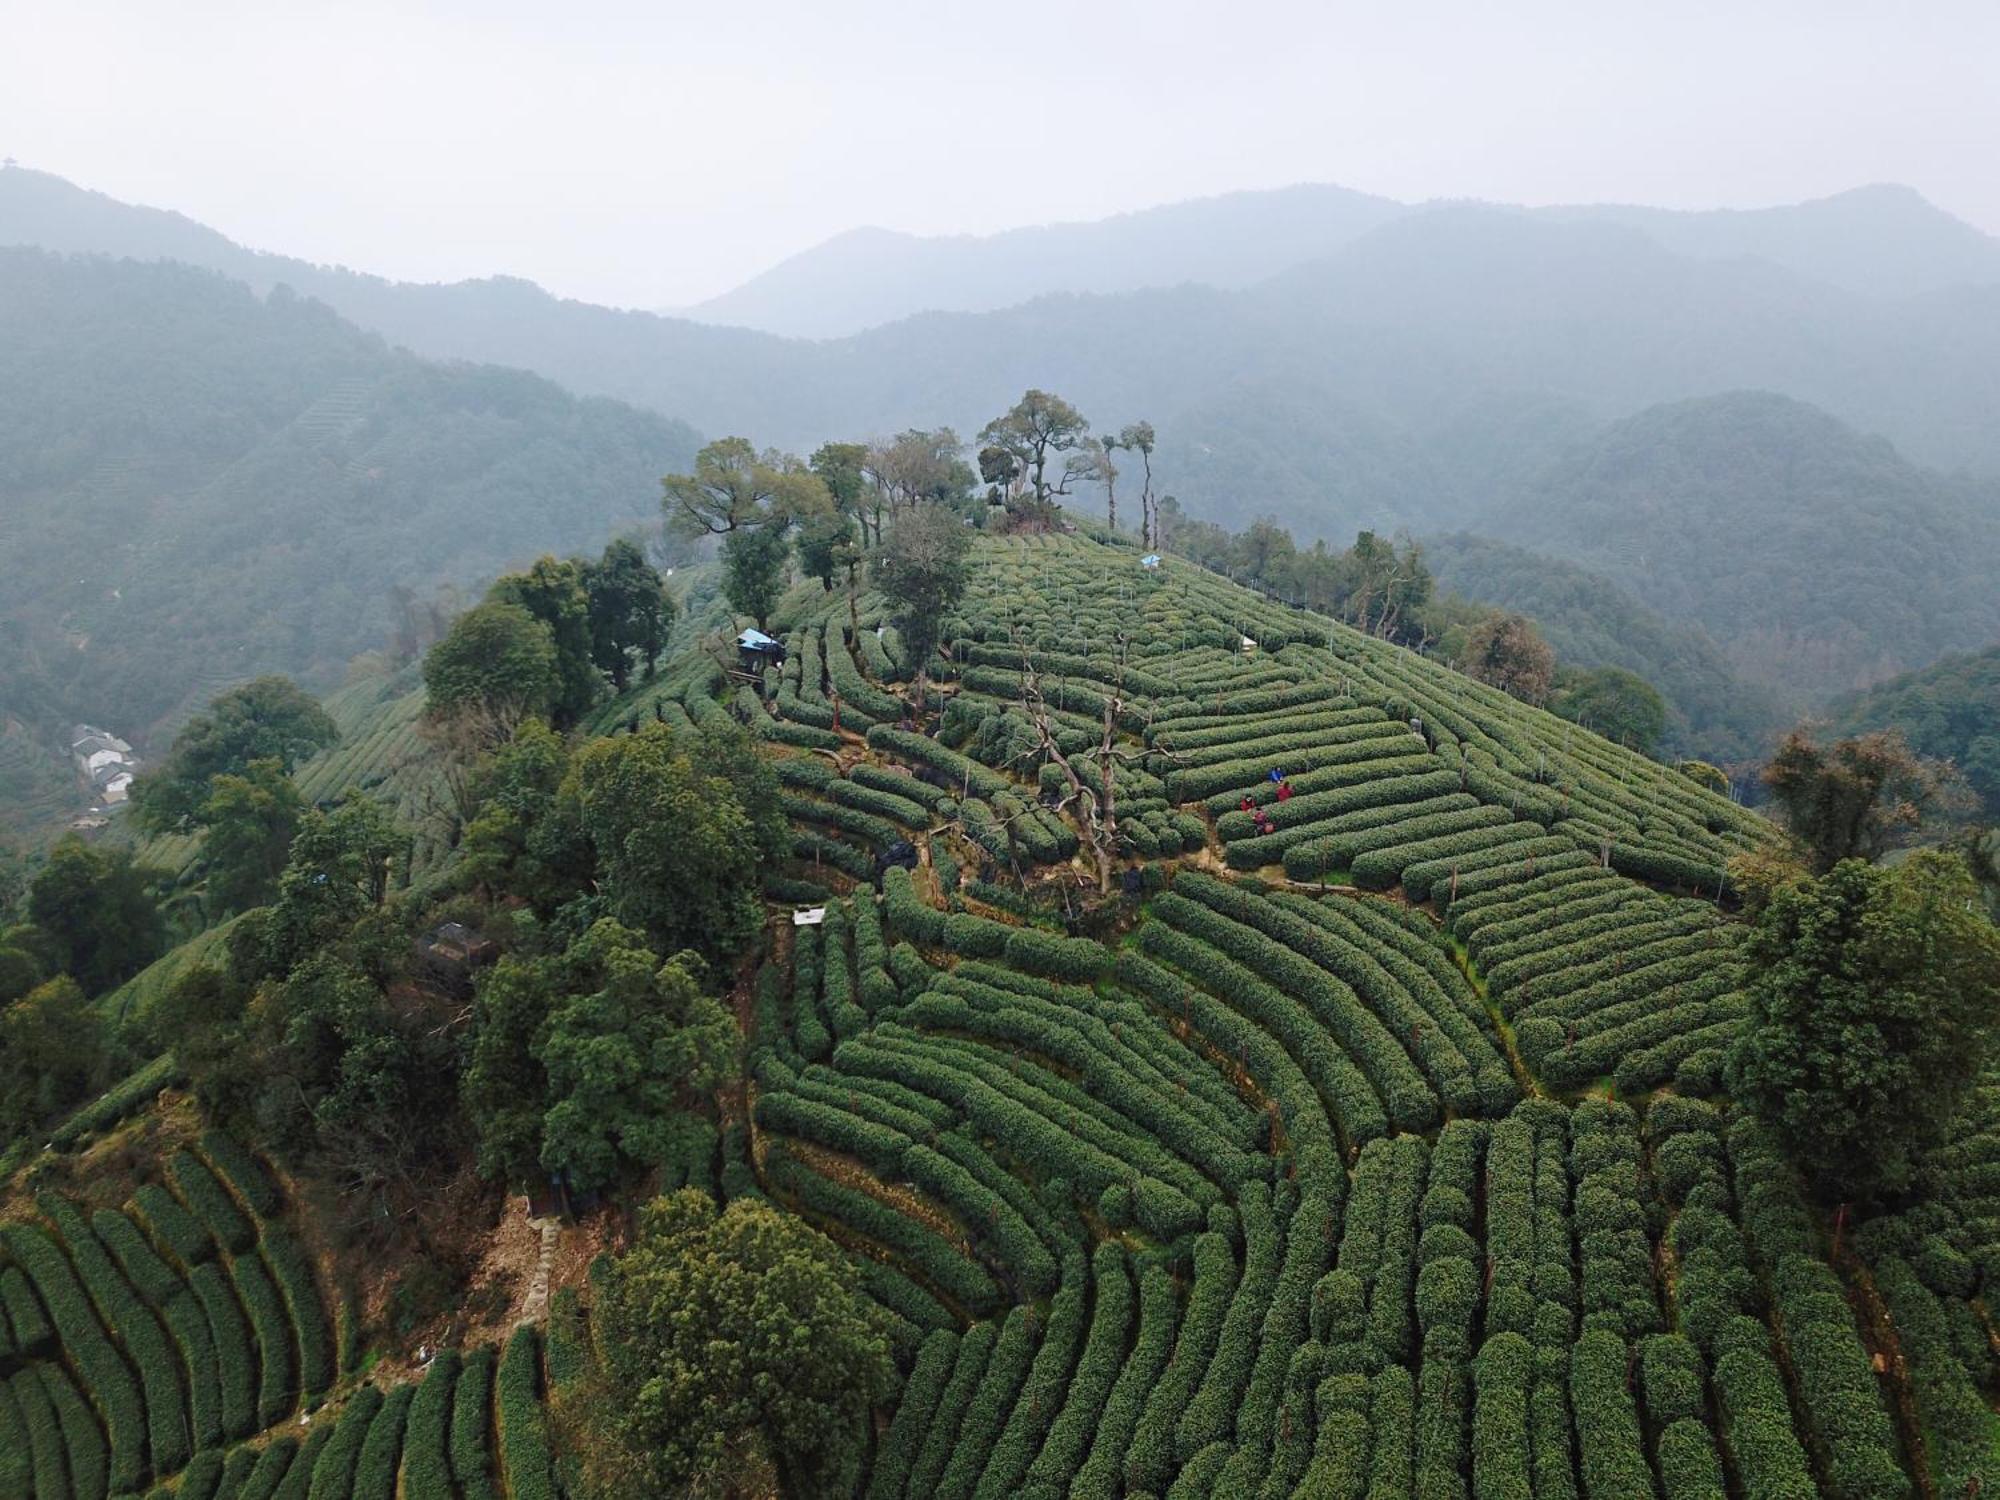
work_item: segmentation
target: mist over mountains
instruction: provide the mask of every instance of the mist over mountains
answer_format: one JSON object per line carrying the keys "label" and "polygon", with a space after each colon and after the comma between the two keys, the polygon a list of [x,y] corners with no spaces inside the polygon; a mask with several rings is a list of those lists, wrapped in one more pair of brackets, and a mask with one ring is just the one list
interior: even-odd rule
{"label": "mist over mountains", "polygon": [[[195,632],[170,632],[103,683],[150,719],[171,714],[203,678],[149,659],[253,640],[267,665],[298,665],[283,642],[364,613],[347,579],[469,578],[553,537],[579,547],[654,511],[657,478],[707,437],[735,434],[793,449],[947,423],[967,437],[1031,385],[1059,391],[1102,426],[1147,417],[1162,434],[1155,473],[1190,513],[1239,527],[1260,516],[1341,543],[1362,527],[1456,538],[1437,549],[1446,583],[1543,617],[1569,660],[1650,666],[1686,722],[1747,745],[1761,719],[1988,642],[2000,628],[1988,583],[2000,564],[2000,243],[1893,186],[1762,211],[1688,213],[1620,206],[1525,210],[1476,203],[1411,206],[1327,186],[1237,194],[1102,221],[936,240],[856,230],[693,310],[709,321],[592,306],[507,278],[421,286],[249,250],[179,214],[123,204],[46,174],[0,170],[0,243],[197,270],[11,256],[0,287],[25,338],[0,359],[26,399],[8,415],[18,519],[58,517],[35,563],[91,555],[76,584],[13,585],[0,607],[41,630],[105,641],[107,590],[147,590],[138,561],[175,557],[229,606]],[[247,330],[266,322],[317,361],[311,379],[243,342],[201,337],[208,317]],[[335,452],[295,434],[354,381],[373,393]],[[382,503],[366,454],[402,446],[406,502]],[[175,379],[194,371],[207,408],[175,419]],[[121,346],[111,319],[76,337],[92,309],[113,307],[141,333]],[[139,425],[105,428],[93,381]],[[318,649],[360,648],[338,629]]]}

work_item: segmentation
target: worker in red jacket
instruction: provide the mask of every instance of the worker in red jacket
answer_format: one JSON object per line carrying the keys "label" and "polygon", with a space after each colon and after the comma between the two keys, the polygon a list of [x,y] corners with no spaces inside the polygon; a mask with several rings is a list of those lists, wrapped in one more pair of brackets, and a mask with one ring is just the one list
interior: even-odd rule
{"label": "worker in red jacket", "polygon": [[1276,796],[1276,801],[1285,802],[1293,796],[1293,790],[1288,780],[1280,784]]}

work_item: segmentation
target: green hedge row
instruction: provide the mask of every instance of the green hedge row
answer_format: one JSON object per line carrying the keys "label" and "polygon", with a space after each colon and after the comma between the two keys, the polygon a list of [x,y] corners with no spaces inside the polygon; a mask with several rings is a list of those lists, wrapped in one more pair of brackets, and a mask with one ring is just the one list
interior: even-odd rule
{"label": "green hedge row", "polygon": [[[1422,743],[1394,726],[1366,727],[1370,736],[1183,769],[1170,769],[1165,773],[1166,794],[1172,802],[1204,801],[1232,791],[1239,797],[1277,771],[1292,778],[1297,791],[1318,790],[1307,782],[1306,773],[1371,764],[1396,767],[1399,772],[1423,754]],[[1401,746],[1400,755],[1390,747]]]}
{"label": "green hedge row", "polygon": [[190,1268],[214,1255],[216,1247],[214,1238],[190,1212],[162,1186],[150,1183],[139,1186],[134,1193],[134,1207],[157,1241],[185,1267]]}
{"label": "green hedge row", "polygon": [[932,1425],[946,1383],[950,1377],[959,1342],[957,1333],[941,1328],[929,1334],[922,1343],[905,1383],[891,1425],[879,1444],[865,1500],[901,1500],[920,1444]]}
{"label": "green hedge row", "polygon": [[224,1181],[257,1217],[274,1218],[282,1210],[282,1200],[276,1184],[265,1165],[233,1138],[218,1130],[208,1130],[200,1138],[200,1150]]}
{"label": "green hedge row", "polygon": [[[1238,1267],[1229,1238],[1212,1230],[1197,1237],[1193,1249],[1193,1283],[1171,1355],[1149,1388],[1125,1393],[1141,1403],[1121,1462],[1127,1492],[1158,1491],[1176,1470],[1175,1432],[1213,1355],[1238,1291]],[[1251,1217],[1266,1213],[1263,1185],[1253,1185],[1244,1191],[1243,1204]],[[1101,1473],[1111,1456],[1105,1454],[1098,1482],[1102,1483],[1111,1477]],[[1091,1472],[1092,1462],[1086,1463],[1085,1475]]]}
{"label": "green hedge row", "polygon": [[448,1497],[454,1493],[451,1473],[450,1442],[454,1388],[462,1361],[458,1350],[439,1350],[416,1388],[407,1416],[402,1465],[403,1487],[410,1497],[435,1495]]}
{"label": "green hedge row", "polygon": [[1282,1205],[1274,1204],[1258,1183],[1244,1189],[1237,1206],[1245,1244],[1242,1273],[1202,1378],[1179,1419],[1174,1432],[1174,1451],[1180,1462],[1187,1463],[1200,1450],[1229,1436],[1233,1431],[1258,1352],[1258,1337],[1271,1305],[1283,1259]]}
{"label": "green hedge row", "polygon": [[[331,1431],[331,1436],[308,1471],[312,1477],[306,1500],[344,1500],[352,1494],[364,1447],[372,1424],[385,1405],[383,1393],[373,1384],[363,1384],[351,1395],[334,1424],[321,1424],[319,1431]],[[299,1467],[306,1468],[303,1455]]]}
{"label": "green hedge row", "polygon": [[246,1437],[260,1426],[256,1404],[257,1366],[249,1329],[243,1311],[220,1266],[208,1261],[190,1271],[189,1283],[205,1315],[216,1352],[218,1393],[221,1424],[225,1437],[236,1438]]}
{"label": "green hedge row", "polygon": [[877,724],[867,731],[867,741],[871,748],[913,764],[940,772],[961,788],[961,795],[988,797],[1008,791],[1012,784],[1003,776],[921,734]]}
{"label": "green hedge row", "polygon": [[1033,1455],[1019,1493],[1028,1500],[1057,1500],[1066,1495],[1091,1446],[1092,1437],[1126,1359],[1126,1348],[1134,1312],[1134,1288],[1124,1248],[1113,1240],[1097,1246],[1090,1265],[1093,1303],[1089,1326],[1059,1413],[1055,1413],[1039,1451]]}
{"label": "green hedge row", "polygon": [[997,1345],[1001,1326],[996,1320],[974,1324],[959,1342],[951,1372],[936,1405],[937,1416],[924,1436],[911,1467],[905,1493],[913,1497],[934,1495],[950,1462],[967,1409],[982,1386]]}
{"label": "green hedge row", "polygon": [[539,1330],[532,1325],[522,1325],[510,1336],[497,1375],[499,1439],[510,1500],[554,1500],[558,1490],[541,1399],[541,1343]]}
{"label": "green hedge row", "polygon": [[179,1356],[155,1315],[117,1267],[81,1213],[72,1204],[52,1193],[37,1194],[37,1206],[55,1227],[104,1325],[124,1346],[139,1377],[147,1417],[151,1468],[162,1475],[177,1472],[191,1455],[191,1417]]}
{"label": "green hedge row", "polygon": [[48,1311],[62,1350],[87,1386],[103,1416],[109,1442],[108,1482],[114,1491],[135,1490],[146,1467],[147,1416],[138,1385],[98,1321],[83,1286],[55,1242],[34,1226],[17,1224],[5,1229],[6,1244]]}
{"label": "green hedge row", "polygon": [[983,1267],[943,1242],[930,1230],[865,1193],[832,1182],[794,1160],[776,1141],[766,1159],[766,1176],[774,1189],[796,1201],[808,1214],[832,1219],[893,1253],[941,1294],[976,1314],[990,1310],[1000,1302],[1000,1290]]}
{"label": "green hedge row", "polygon": [[169,1170],[186,1204],[218,1243],[233,1254],[244,1254],[254,1246],[256,1235],[255,1227],[206,1164],[189,1151],[182,1150],[169,1161]]}
{"label": "green hedge row", "polygon": [[299,1386],[308,1399],[320,1396],[331,1387],[336,1376],[336,1362],[326,1312],[305,1251],[296,1238],[281,1224],[268,1223],[263,1228],[262,1254],[282,1293],[300,1353]]}
{"label": "green hedge row", "polygon": [[243,1254],[233,1261],[230,1274],[249,1320],[257,1349],[258,1379],[257,1413],[259,1427],[272,1426],[291,1411],[297,1384],[294,1376],[290,1330],[282,1299],[260,1259]]}
{"label": "green hedge row", "polygon": [[450,1432],[450,1467],[463,1500],[496,1500],[495,1478],[492,1465],[490,1409],[492,1405],[495,1354],[491,1346],[484,1346],[465,1356],[453,1387]]}
{"label": "green hedge row", "polygon": [[1588,1500],[1647,1500],[1654,1492],[1652,1476],[1642,1444],[1637,1412],[1627,1384],[1628,1347],[1624,1339],[1608,1328],[1587,1329],[1575,1344],[1571,1359],[1569,1388],[1575,1422],[1579,1463]]}
{"label": "green hedge row", "polygon": [[312,1486],[319,1469],[320,1461],[337,1433],[333,1424],[320,1424],[311,1431],[300,1446],[296,1455],[271,1493],[271,1500],[310,1500]]}
{"label": "green hedge row", "polygon": [[1347,985],[1261,932],[1186,897],[1171,892],[1155,900],[1153,914],[1207,944],[1232,961],[1269,982],[1305,1008],[1359,1070],[1397,1128],[1412,1131],[1427,1129],[1438,1119],[1438,1099],[1396,1039]]}

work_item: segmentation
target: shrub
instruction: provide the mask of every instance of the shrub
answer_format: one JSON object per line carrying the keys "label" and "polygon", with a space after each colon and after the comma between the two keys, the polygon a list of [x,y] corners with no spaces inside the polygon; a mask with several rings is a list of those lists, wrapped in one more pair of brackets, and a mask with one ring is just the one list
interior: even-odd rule
{"label": "shrub", "polygon": [[511,1335],[498,1370],[498,1411],[500,1443],[510,1500],[553,1500],[557,1493],[554,1469],[540,1397],[540,1332],[532,1325],[522,1325]]}
{"label": "shrub", "polygon": [[188,1281],[201,1305],[216,1349],[218,1394],[222,1429],[225,1437],[244,1438],[259,1427],[256,1399],[256,1364],[250,1332],[237,1299],[219,1266],[211,1261],[193,1268]]}
{"label": "shrub", "polygon": [[332,1386],[336,1374],[334,1353],[325,1310],[306,1255],[296,1238],[280,1224],[270,1223],[264,1227],[262,1254],[282,1293],[300,1349],[299,1386],[308,1398],[318,1397]]}
{"label": "shrub", "polygon": [[364,1384],[351,1395],[330,1430],[332,1435],[309,1472],[312,1478],[307,1500],[343,1500],[352,1493],[363,1449],[372,1424],[385,1405],[383,1393],[376,1386]]}
{"label": "shrub", "polygon": [[450,1431],[450,1462],[452,1475],[464,1500],[496,1500],[491,1459],[489,1412],[493,1387],[494,1351],[487,1345],[464,1357],[453,1391]]}
{"label": "shrub", "polygon": [[108,1483],[116,1491],[136,1489],[143,1469],[147,1435],[146,1414],[138,1387],[99,1324],[83,1288],[61,1251],[47,1235],[30,1225],[16,1224],[5,1231],[5,1242],[45,1306],[62,1349],[103,1412],[109,1442]]}
{"label": "shrub", "polygon": [[255,1228],[215,1176],[199,1158],[184,1149],[170,1160],[169,1169],[188,1206],[218,1242],[233,1254],[243,1254],[255,1244]]}
{"label": "shrub", "polygon": [[453,1391],[462,1360],[457,1350],[445,1349],[436,1354],[411,1400],[406,1425],[402,1469],[405,1492],[411,1496],[452,1495],[450,1448]]}
{"label": "shrub", "polygon": [[231,1137],[218,1130],[208,1130],[200,1139],[201,1150],[220,1175],[256,1216],[274,1218],[281,1211],[282,1201],[275,1183],[263,1163]]}
{"label": "shrub", "polygon": [[239,1256],[230,1268],[235,1286],[248,1315],[258,1351],[259,1382],[257,1404],[258,1426],[270,1427],[291,1411],[296,1384],[292,1364],[289,1328],[281,1298],[261,1262],[253,1256]]}
{"label": "shrub", "polygon": [[1641,1444],[1637,1414],[1626,1384],[1626,1341],[1606,1329],[1587,1330],[1575,1344],[1571,1360],[1570,1394],[1574,1407],[1578,1454],[1586,1492],[1591,1500],[1641,1500],[1653,1494],[1652,1477]]}
{"label": "shrub", "polygon": [[164,1188],[156,1184],[145,1184],[136,1189],[134,1196],[135,1208],[158,1242],[186,1267],[190,1268],[212,1256],[216,1248],[214,1238],[190,1212]]}

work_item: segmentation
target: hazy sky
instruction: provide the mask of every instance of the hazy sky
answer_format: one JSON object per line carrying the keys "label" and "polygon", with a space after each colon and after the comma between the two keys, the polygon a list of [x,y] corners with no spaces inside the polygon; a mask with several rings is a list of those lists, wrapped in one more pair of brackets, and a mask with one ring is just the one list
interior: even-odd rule
{"label": "hazy sky", "polygon": [[1326,180],[1406,199],[1461,195],[1533,203],[1612,199],[1677,206],[1750,205],[1815,196],[1872,181],[1902,181],[1992,233],[2000,229],[2000,2],[1939,0],[1901,6],[1845,0],[1432,0],[1296,3],[812,0],[627,3],[599,0],[289,3],[285,0],[0,0],[0,152],[123,198],[178,209],[254,246],[421,280],[516,272],[569,295],[649,307],[695,302],[839,230],[870,223],[919,232],[972,232],[1107,213],[1232,189]]}

